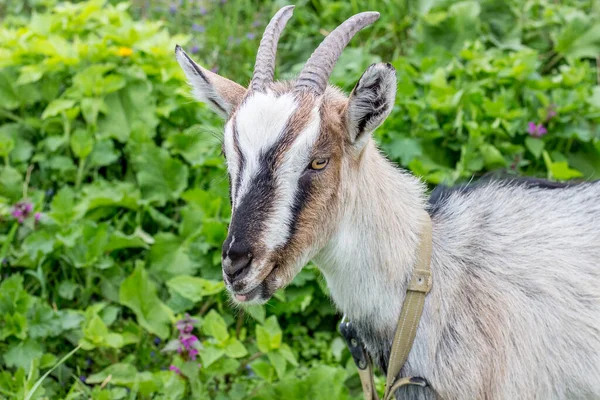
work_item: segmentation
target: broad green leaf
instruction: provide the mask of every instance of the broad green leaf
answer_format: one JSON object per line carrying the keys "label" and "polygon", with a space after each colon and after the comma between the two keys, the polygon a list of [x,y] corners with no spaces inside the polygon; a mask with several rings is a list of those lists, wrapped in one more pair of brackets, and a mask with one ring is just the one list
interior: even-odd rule
{"label": "broad green leaf", "polygon": [[187,186],[188,172],[188,168],[178,160],[170,157],[166,150],[155,146],[141,145],[133,156],[134,164],[137,172],[136,176],[141,189],[143,198],[148,201],[163,205],[168,201],[177,199]]}
{"label": "broad green leaf", "polygon": [[179,275],[193,275],[199,266],[199,265],[191,260],[189,252],[185,242],[180,238],[170,233],[162,232],[155,236],[155,242],[152,246],[149,254],[150,268],[153,274],[156,274],[165,280]]}
{"label": "broad green leaf", "polygon": [[282,332],[277,320],[276,316],[272,316],[268,318],[263,326],[269,334],[270,340],[270,349],[277,349],[281,346],[282,338]]}
{"label": "broad green leaf", "polygon": [[208,368],[212,364],[219,359],[225,354],[225,350],[221,349],[222,348],[217,348],[211,345],[205,345],[204,348],[200,349],[199,354],[201,358],[203,367]]}
{"label": "broad green leaf", "polygon": [[224,282],[210,281],[205,279],[189,276],[182,275],[173,278],[167,281],[167,286],[173,291],[186,298],[195,302],[198,302],[205,296],[213,295],[222,291],[224,287]]}
{"label": "broad green leaf", "polygon": [[134,235],[126,235],[120,231],[116,231],[110,235],[110,239],[104,248],[104,251],[110,252],[111,251],[128,248],[148,248],[147,244],[138,236]]}
{"label": "broad green leaf", "polygon": [[23,249],[28,255],[32,260],[37,260],[40,256],[50,254],[53,250],[55,241],[55,237],[50,233],[44,230],[40,230],[34,232],[25,238],[23,245]]}
{"label": "broad green leaf", "polygon": [[248,353],[246,347],[238,340],[234,338],[230,338],[227,343],[224,349],[225,353],[228,357],[237,358],[245,357]]}
{"label": "broad green leaf", "polygon": [[247,313],[258,322],[261,324],[264,324],[266,316],[266,313],[264,305],[249,305],[244,307],[244,311]]}
{"label": "broad green leaf", "polygon": [[0,194],[16,202],[18,200],[22,197],[23,183],[23,178],[22,174],[15,169],[9,166],[4,166],[6,167],[0,168]]}
{"label": "broad green leaf", "polygon": [[58,192],[53,198],[49,215],[60,225],[66,225],[76,218],[76,213],[74,212],[75,206],[75,195],[73,191],[70,187],[66,186],[61,189]]}
{"label": "broad green leaf", "polygon": [[16,343],[10,346],[3,356],[4,362],[7,367],[22,368],[27,371],[30,369],[33,360],[41,358],[43,354],[43,349],[40,342],[32,340],[27,340],[22,342]]}
{"label": "broad green leaf", "polygon": [[57,115],[68,110],[72,109],[75,105],[75,101],[67,99],[56,99],[49,104],[44,111],[41,116],[42,119],[46,119]]}
{"label": "broad green leaf", "polygon": [[227,325],[223,319],[215,310],[211,310],[206,316],[203,321],[202,328],[203,332],[208,335],[211,336],[220,341],[226,340],[229,336],[227,329]]}
{"label": "broad green leaf", "polygon": [[[288,362],[294,366],[298,366],[298,362],[296,358],[289,345],[285,343],[283,343],[278,351]],[[344,347],[345,349],[345,344],[344,344],[342,339],[338,337],[333,340],[332,345],[332,349],[334,348],[333,344],[342,342],[341,343]],[[334,350],[334,355],[336,354]]]}
{"label": "broad green leaf", "polygon": [[88,384],[97,384],[101,383],[111,376],[110,382],[114,384],[128,385],[134,382],[137,375],[137,371],[135,367],[128,363],[117,363],[87,377],[86,382]]}
{"label": "broad green leaf", "polygon": [[279,379],[282,379],[285,374],[286,368],[286,359],[278,352],[268,352],[267,356],[271,364],[274,368],[276,372]]}
{"label": "broad green leaf", "polygon": [[252,369],[256,374],[267,382],[271,382],[274,378],[275,373],[273,367],[267,362],[259,359],[251,363],[250,365]]}
{"label": "broad green leaf", "polygon": [[543,141],[542,140],[537,138],[527,137],[525,140],[525,144],[527,148],[535,157],[537,160],[541,156],[545,146]]}
{"label": "broad green leaf", "polygon": [[271,349],[270,341],[270,337],[268,331],[261,325],[256,325],[256,333],[255,331],[257,345],[260,351],[264,353],[268,353]]}
{"label": "broad green leaf", "polygon": [[70,143],[71,149],[76,156],[80,159],[85,159],[92,151],[94,143],[93,137],[88,133],[84,130],[79,129],[74,132],[70,139]]}
{"label": "broad green leaf", "polygon": [[165,304],[161,302],[157,295],[155,286],[150,280],[147,273],[142,264],[138,264],[132,274],[122,282],[120,289],[120,302],[131,309],[135,314],[140,325],[149,332],[155,334],[163,339],[169,336],[170,328],[173,321],[172,311]]}

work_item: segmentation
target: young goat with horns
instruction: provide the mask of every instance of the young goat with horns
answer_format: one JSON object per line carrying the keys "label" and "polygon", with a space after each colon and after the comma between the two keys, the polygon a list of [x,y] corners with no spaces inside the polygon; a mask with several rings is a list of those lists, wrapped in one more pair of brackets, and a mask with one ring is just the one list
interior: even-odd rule
{"label": "young goat with horns", "polygon": [[431,292],[427,295],[416,338],[401,374],[424,377],[430,386],[401,388],[395,395],[403,398],[488,399],[600,399],[600,184],[559,185],[541,181],[492,181],[458,189],[436,191],[428,201],[424,184],[417,178],[391,165],[377,149],[371,134],[391,112],[396,94],[395,69],[389,64],[374,64],[365,71],[349,97],[327,83],[335,63],[354,34],[380,17],[376,12],[364,12],[348,19],[325,38],[294,81],[273,81],[277,41],[294,8],[283,7],[267,26],[258,51],[253,78],[247,88],[200,67],[177,45],[176,55],[196,98],[225,117],[224,150],[230,182],[232,217],[227,238],[223,246],[223,278],[236,303],[263,303],[290,281],[310,259],[321,269],[336,305],[352,321],[372,358],[384,371],[387,367],[392,339],[415,262],[420,235],[428,213],[432,221]]}

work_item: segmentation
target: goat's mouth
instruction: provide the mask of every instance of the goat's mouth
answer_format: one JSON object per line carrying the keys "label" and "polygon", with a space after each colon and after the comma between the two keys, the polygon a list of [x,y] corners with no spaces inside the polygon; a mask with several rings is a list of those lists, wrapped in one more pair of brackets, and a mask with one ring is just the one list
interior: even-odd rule
{"label": "goat's mouth", "polygon": [[280,269],[278,265],[274,265],[265,278],[248,291],[240,291],[233,289],[230,285],[228,288],[235,302],[246,304],[262,304],[269,300],[277,290],[286,285],[278,277],[278,273]]}

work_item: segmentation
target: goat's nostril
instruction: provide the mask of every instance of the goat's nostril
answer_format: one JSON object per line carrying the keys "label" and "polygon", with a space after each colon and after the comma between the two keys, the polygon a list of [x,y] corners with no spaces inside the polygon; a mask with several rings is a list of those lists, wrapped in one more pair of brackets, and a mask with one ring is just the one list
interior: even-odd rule
{"label": "goat's nostril", "polygon": [[223,269],[229,280],[232,283],[237,280],[241,279],[247,275],[252,261],[252,253],[242,253],[230,252],[228,256],[230,260],[230,263],[224,264]]}

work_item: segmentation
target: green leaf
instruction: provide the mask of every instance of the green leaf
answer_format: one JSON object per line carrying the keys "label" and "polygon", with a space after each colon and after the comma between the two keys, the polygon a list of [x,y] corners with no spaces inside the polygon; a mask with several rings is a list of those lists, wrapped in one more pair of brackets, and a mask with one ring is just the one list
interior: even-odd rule
{"label": "green leaf", "polygon": [[94,145],[94,141],[92,136],[84,130],[78,128],[70,138],[70,145],[73,152],[79,159],[85,159],[92,151]]}
{"label": "green leaf", "polygon": [[542,154],[543,151],[545,146],[544,142],[540,139],[531,137],[527,137],[525,140],[525,144],[528,150],[533,154],[536,159],[539,159]]}
{"label": "green leaf", "polygon": [[225,340],[229,338],[229,334],[227,330],[227,326],[225,322],[221,316],[213,309],[206,316],[203,321],[202,329],[204,333],[215,338],[216,339],[221,341]]}
{"label": "green leaf", "polygon": [[56,99],[51,102],[45,109],[41,116],[42,120],[55,116],[65,111],[72,109],[75,105],[75,101],[66,99]]}
{"label": "green leaf", "polygon": [[266,313],[264,305],[249,305],[244,307],[244,311],[247,313],[258,322],[262,324],[264,324],[266,316]]}
{"label": "green leaf", "polygon": [[52,201],[49,216],[53,218],[59,225],[67,225],[78,216],[74,213],[75,205],[75,195],[71,187],[65,186],[57,192]]}
{"label": "green leaf", "polygon": [[14,201],[18,200],[22,197],[23,179],[22,175],[15,169],[9,166],[4,166],[6,167],[0,168],[0,191],[1,195],[6,197]]}
{"label": "green leaf", "polygon": [[98,167],[107,166],[116,162],[119,158],[119,153],[115,149],[112,140],[102,140],[96,142],[88,160],[90,167]]}
{"label": "green leaf", "polygon": [[238,340],[232,337],[228,341],[224,349],[225,353],[228,357],[236,358],[240,358],[246,356],[248,352],[245,346]]}
{"label": "green leaf", "polygon": [[128,248],[148,248],[147,244],[138,236],[134,234],[132,235],[126,235],[119,231],[117,231],[112,233],[108,242],[104,248],[104,251],[109,252],[116,250]]}
{"label": "green leaf", "polygon": [[[290,346],[285,343],[283,343],[278,351],[288,362],[294,366],[298,366],[298,362],[290,347]],[[341,342],[345,349],[345,344],[344,344],[342,339],[338,337],[337,336],[332,343],[332,349],[333,347],[333,343],[337,343]],[[335,356],[335,351],[334,354]]]}
{"label": "green leaf", "polygon": [[252,369],[256,374],[267,382],[271,382],[274,378],[274,370],[272,366],[267,362],[259,359],[251,363],[250,365]]}
{"label": "green leaf", "polygon": [[268,353],[271,349],[270,344],[270,337],[268,331],[261,325],[257,325],[256,328],[256,339],[257,345],[260,351],[264,353]]}
{"label": "green leaf", "polygon": [[80,268],[93,266],[97,266],[104,257],[104,252],[109,240],[109,225],[105,223],[97,224],[89,220],[85,220],[81,226],[80,234],[75,241],[74,246],[65,248],[65,254],[76,268]]}
{"label": "green leaf", "polygon": [[137,371],[135,367],[128,363],[117,363],[111,365],[108,367],[97,373],[92,374],[86,378],[86,384],[98,384],[104,382],[111,375],[110,383],[114,384],[121,385],[129,385],[136,381]]}
{"label": "green leaf", "polygon": [[219,359],[225,354],[225,350],[221,349],[222,348],[217,348],[211,345],[205,345],[204,348],[200,349],[199,354],[201,358],[203,367],[208,368],[212,364]]}
{"label": "green leaf", "polygon": [[155,285],[149,280],[148,275],[142,264],[138,264],[132,274],[122,282],[119,293],[120,303],[130,308],[135,314],[140,325],[149,332],[155,334],[163,339],[168,338],[173,318],[171,310],[157,297]]}
{"label": "green leaf", "polygon": [[221,281],[210,281],[205,279],[189,276],[181,275],[167,281],[167,286],[173,291],[186,298],[195,302],[199,302],[203,296],[207,296],[216,294],[222,291],[224,287],[224,283]]}
{"label": "green leaf", "polygon": [[149,258],[151,271],[165,280],[180,275],[193,275],[196,271],[199,265],[191,260],[187,245],[181,238],[170,233],[162,232],[155,236],[155,242],[151,248]]}
{"label": "green leaf", "polygon": [[133,155],[133,161],[137,172],[136,176],[142,191],[143,198],[148,201],[163,205],[168,201],[177,199],[187,186],[188,174],[188,168],[178,160],[170,157],[166,150],[154,146],[142,145],[138,151]]}
{"label": "green leaf", "polygon": [[3,356],[4,362],[8,368],[22,368],[27,371],[30,369],[33,360],[40,359],[43,355],[42,345],[38,341],[30,340],[25,340],[27,341],[16,343],[9,347]]}
{"label": "green leaf", "polygon": [[284,377],[286,369],[286,359],[278,352],[268,352],[267,356],[272,366],[274,367],[278,377],[281,379]]}
{"label": "green leaf", "polygon": [[53,251],[55,240],[54,236],[50,233],[44,230],[39,230],[41,231],[36,231],[31,234],[27,236],[23,243],[23,249],[28,256],[33,260],[38,260],[41,255],[45,255],[49,254]]}
{"label": "green leaf", "polygon": [[500,151],[497,148],[490,144],[481,144],[480,149],[486,167],[490,169],[505,166],[506,162]]}
{"label": "green leaf", "polygon": [[270,349],[276,349],[280,348],[282,340],[282,332],[277,320],[276,316],[272,316],[267,319],[265,324],[263,325],[269,335],[270,339]]}
{"label": "green leaf", "polygon": [[570,168],[567,161],[563,161],[559,162],[553,162],[550,166],[549,170],[553,177],[560,180],[568,180],[574,178],[582,177],[583,176],[581,172],[577,170]]}

